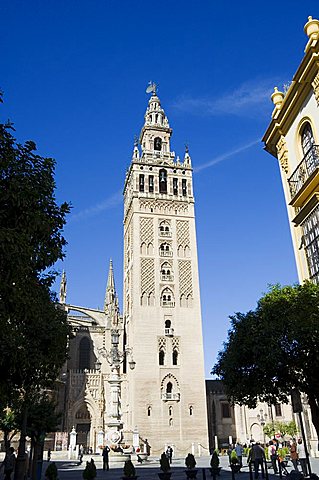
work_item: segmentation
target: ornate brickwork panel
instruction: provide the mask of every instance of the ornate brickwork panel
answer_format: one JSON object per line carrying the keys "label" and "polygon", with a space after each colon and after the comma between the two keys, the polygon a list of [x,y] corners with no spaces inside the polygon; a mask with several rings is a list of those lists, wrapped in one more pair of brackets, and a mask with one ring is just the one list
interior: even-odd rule
{"label": "ornate brickwork panel", "polygon": [[289,169],[288,164],[288,151],[286,142],[284,136],[281,136],[280,140],[279,141],[276,146],[278,154],[278,159],[280,163],[281,167],[282,167],[286,174],[288,174]]}
{"label": "ornate brickwork panel", "polygon": [[180,213],[178,214],[188,213],[188,206],[186,203],[172,202],[157,200],[152,200],[140,199],[140,207],[141,211],[155,213],[169,214]]}
{"label": "ornate brickwork panel", "polygon": [[179,352],[180,346],[180,341],[179,337],[173,337],[172,340],[172,349],[177,349]]}
{"label": "ornate brickwork panel", "polygon": [[185,295],[186,298],[189,295],[193,296],[192,280],[192,276],[191,261],[187,260],[179,260],[178,262],[179,274],[179,284],[180,296]]}
{"label": "ornate brickwork panel", "polygon": [[166,350],[166,337],[158,337],[158,348],[159,350],[162,349]]}
{"label": "ornate brickwork panel", "polygon": [[147,218],[141,217],[140,220],[140,241],[141,243],[145,243],[147,245],[151,243],[153,244],[154,242],[154,234],[153,219],[151,218]]}
{"label": "ornate brickwork panel", "polygon": [[177,245],[180,246],[186,246],[186,245],[190,246],[189,221],[179,220],[177,220],[176,224],[177,234]]}
{"label": "ornate brickwork panel", "polygon": [[318,72],[315,77],[313,83],[312,81],[312,85],[314,90],[315,97],[318,105],[319,107],[319,72]]}
{"label": "ornate brickwork panel", "polygon": [[152,291],[154,294],[155,288],[155,268],[154,259],[150,258],[141,258],[141,276],[140,274],[141,282],[141,294],[145,293],[150,294]]}

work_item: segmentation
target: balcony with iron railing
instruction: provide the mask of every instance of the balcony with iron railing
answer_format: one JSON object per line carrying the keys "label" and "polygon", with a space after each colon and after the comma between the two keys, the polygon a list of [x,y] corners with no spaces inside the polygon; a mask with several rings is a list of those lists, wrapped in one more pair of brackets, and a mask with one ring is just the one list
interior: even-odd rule
{"label": "balcony with iron railing", "polygon": [[166,393],[162,393],[161,396],[162,400],[167,401],[179,401],[180,399],[180,393],[172,393],[164,392]]}
{"label": "balcony with iron railing", "polygon": [[292,174],[288,180],[290,191],[292,200],[300,191],[303,186],[317,168],[319,168],[319,145],[313,145],[304,157]]}
{"label": "balcony with iron railing", "polygon": [[173,256],[173,252],[169,250],[162,250],[161,248],[160,253],[159,251],[161,257],[171,257]]}
{"label": "balcony with iron railing", "polygon": [[170,327],[171,328],[165,328],[165,336],[174,336],[174,329]]}
{"label": "balcony with iron railing", "polygon": [[174,276],[169,274],[161,274],[161,280],[164,281],[169,282],[173,282],[174,280]]}
{"label": "balcony with iron railing", "polygon": [[161,305],[161,306],[166,307],[173,307],[175,306],[175,302],[171,300],[162,300]]}
{"label": "balcony with iron railing", "polygon": [[163,230],[159,229],[159,235],[162,237],[170,237],[172,236],[172,232],[170,231]]}

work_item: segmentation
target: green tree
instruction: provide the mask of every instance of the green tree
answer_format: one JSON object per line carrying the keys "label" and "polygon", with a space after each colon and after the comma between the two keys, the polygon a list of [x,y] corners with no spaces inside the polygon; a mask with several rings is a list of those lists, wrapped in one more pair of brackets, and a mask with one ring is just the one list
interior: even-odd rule
{"label": "green tree", "polygon": [[19,449],[15,473],[15,479],[22,478],[24,473],[25,441],[28,409],[36,396],[42,389],[50,388],[66,358],[68,336],[70,332],[65,311],[56,306],[57,297],[50,289],[57,273],[52,269],[56,261],[64,257],[63,249],[66,244],[62,231],[70,206],[66,203],[58,205],[55,198],[55,183],[54,178],[55,160],[35,154],[36,148],[34,142],[28,141],[24,145],[18,144],[12,134],[13,130],[12,123],[0,124],[0,342],[1,346],[0,367],[0,395],[3,403],[14,408],[17,403],[21,406],[22,418]]}
{"label": "green tree", "polygon": [[279,433],[283,436],[287,435],[291,437],[292,437],[296,436],[298,432],[297,427],[295,421],[291,420],[293,421],[287,422],[280,422],[278,421],[266,424],[263,428],[263,430],[264,434],[268,436],[269,438],[273,438],[275,434],[275,433]]}
{"label": "green tree", "polygon": [[224,348],[219,354],[217,362],[211,371],[223,380],[228,396],[232,401],[254,408],[258,400],[273,404],[289,401],[291,390],[295,388],[307,395],[314,426],[319,436],[319,378],[318,374],[319,364],[319,286],[306,281],[303,285],[289,286],[282,287],[278,285],[272,286],[269,291],[258,301],[256,310],[245,313],[237,313],[230,317],[231,325]]}

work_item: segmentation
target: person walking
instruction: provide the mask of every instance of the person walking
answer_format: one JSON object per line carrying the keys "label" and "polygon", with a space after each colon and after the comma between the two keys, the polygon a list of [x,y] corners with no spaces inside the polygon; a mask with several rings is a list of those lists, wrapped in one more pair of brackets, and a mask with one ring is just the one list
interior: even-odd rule
{"label": "person walking", "polygon": [[294,438],[290,447],[290,458],[292,462],[294,470],[298,471],[298,462],[297,445],[295,440]]}
{"label": "person walking", "polygon": [[84,452],[84,448],[82,444],[81,444],[79,448],[79,458],[80,464],[82,464]]}
{"label": "person walking", "polygon": [[102,453],[103,461],[103,470],[105,470],[109,471],[109,455],[110,449],[108,445],[106,445],[103,449]]}
{"label": "person walking", "polygon": [[242,445],[238,442],[237,442],[235,447],[235,451],[238,459],[239,460],[239,464],[242,468],[242,462],[243,452],[244,450]]}
{"label": "person walking", "polygon": [[171,446],[168,446],[166,450],[166,452],[165,452],[170,464],[172,463],[172,460],[173,450]]}
{"label": "person walking", "polygon": [[9,447],[6,454],[3,462],[2,463],[0,468],[4,467],[4,476],[5,474],[4,480],[11,480],[11,474],[13,473],[15,466],[16,462],[15,451],[13,447]]}
{"label": "person walking", "polygon": [[271,461],[272,466],[273,468],[274,474],[276,474],[278,473],[277,460],[277,455],[276,446],[272,440],[270,442],[269,440],[268,451],[268,456]]}
{"label": "person walking", "polygon": [[302,471],[302,472],[305,477],[308,476],[307,461],[306,453],[305,451],[305,447],[301,438],[298,440],[297,449],[297,453],[300,464]]}
{"label": "person walking", "polygon": [[261,446],[259,442],[257,442],[257,443],[253,445],[249,452],[248,459],[247,457],[247,461],[248,465],[251,461],[252,462],[254,466],[254,475],[255,479],[259,479],[259,466],[261,467],[262,477],[263,479],[264,477],[264,470],[263,463],[265,459],[265,452],[263,448]]}

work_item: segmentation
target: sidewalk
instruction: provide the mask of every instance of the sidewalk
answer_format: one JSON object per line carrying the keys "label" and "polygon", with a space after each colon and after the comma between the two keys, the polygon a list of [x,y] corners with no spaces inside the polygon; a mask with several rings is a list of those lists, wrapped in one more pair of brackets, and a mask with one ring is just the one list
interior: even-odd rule
{"label": "sidewalk", "polygon": [[[60,459],[56,461],[53,454],[53,461],[55,461],[59,471],[59,480],[82,480],[82,472],[85,466],[87,460],[94,459],[97,469],[97,480],[120,480],[123,475],[123,466],[120,467],[118,463],[113,465],[110,462],[110,471],[102,471],[102,460],[101,456],[93,455],[85,455],[81,465],[75,461]],[[159,466],[159,462],[157,457],[151,457],[149,461],[141,465],[135,465],[136,469],[136,474],[140,480],[158,480]],[[184,458],[175,458],[172,463],[172,475],[171,480],[181,480],[186,478],[184,462]],[[196,458],[197,463],[196,468],[198,468],[197,480],[204,479],[203,472],[207,479],[211,479],[210,470],[209,471],[210,457],[206,457]],[[224,456],[220,458],[220,465],[222,468],[220,480],[232,480],[232,475],[228,463],[228,457]],[[244,465],[240,473],[235,476],[235,480],[249,480],[249,472],[244,458]],[[319,474],[319,459],[311,459],[312,472]],[[278,480],[280,475],[274,475],[269,469],[269,480]],[[44,480],[44,475],[48,462],[44,462],[42,477]],[[289,472],[292,466],[288,467]]]}

